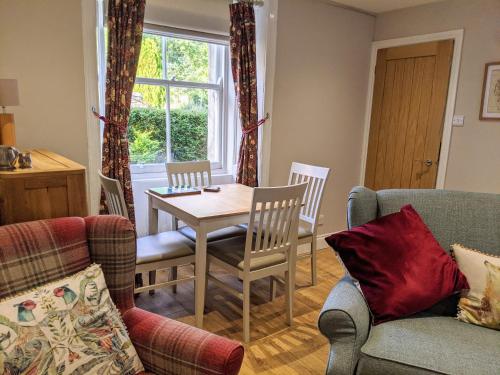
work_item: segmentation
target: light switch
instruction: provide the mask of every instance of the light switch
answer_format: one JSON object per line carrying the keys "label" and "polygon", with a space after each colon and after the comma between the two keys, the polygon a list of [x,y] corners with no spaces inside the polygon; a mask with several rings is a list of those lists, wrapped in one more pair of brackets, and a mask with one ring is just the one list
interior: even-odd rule
{"label": "light switch", "polygon": [[463,127],[464,125],[464,115],[454,115],[453,118],[452,125],[458,127]]}

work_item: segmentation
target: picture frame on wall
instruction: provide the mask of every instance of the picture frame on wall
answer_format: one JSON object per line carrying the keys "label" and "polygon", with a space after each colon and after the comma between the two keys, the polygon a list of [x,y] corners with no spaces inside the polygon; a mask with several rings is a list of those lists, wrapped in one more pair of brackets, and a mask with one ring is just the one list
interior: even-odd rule
{"label": "picture frame on wall", "polygon": [[486,63],[485,69],[480,113],[480,120],[500,121],[500,62]]}

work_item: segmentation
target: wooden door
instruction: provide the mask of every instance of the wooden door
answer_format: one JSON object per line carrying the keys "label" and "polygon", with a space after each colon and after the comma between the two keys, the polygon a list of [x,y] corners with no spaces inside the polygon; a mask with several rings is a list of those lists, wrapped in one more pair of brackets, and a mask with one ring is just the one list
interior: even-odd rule
{"label": "wooden door", "polygon": [[394,188],[435,188],[449,82],[454,40],[432,42],[378,50],[369,139],[365,176],[365,185],[375,190]]}

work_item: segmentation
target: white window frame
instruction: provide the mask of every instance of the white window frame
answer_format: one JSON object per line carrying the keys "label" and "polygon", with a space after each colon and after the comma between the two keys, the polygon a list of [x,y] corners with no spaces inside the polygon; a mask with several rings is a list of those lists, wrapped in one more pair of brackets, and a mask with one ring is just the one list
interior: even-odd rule
{"label": "white window frame", "polygon": [[[224,73],[218,83],[202,83],[187,81],[171,80],[166,77],[168,67],[165,66],[166,57],[165,54],[165,46],[163,41],[163,54],[162,58],[163,70],[163,79],[152,78],[136,77],[135,84],[140,84],[153,85],[165,87],[167,95],[166,105],[167,113],[167,122],[169,121],[168,114],[170,111],[169,88],[175,87],[214,90],[218,92],[219,98],[219,118],[218,131],[220,135],[218,153],[220,160],[217,162],[211,162],[212,174],[223,174],[227,173],[227,147],[228,139],[227,135],[228,113],[227,107],[228,97],[228,69],[229,53],[228,51],[229,41],[228,37],[219,35],[150,24],[144,24],[144,33],[160,36],[197,41],[208,43],[221,45],[225,47],[224,54],[224,61],[218,61],[222,66],[218,70]],[[137,174],[146,174],[165,173],[165,163],[153,163],[151,164],[131,164],[130,166],[132,175]],[[170,126],[167,124],[166,131],[167,146],[170,144]],[[171,154],[167,151],[167,161],[170,161]]]}
{"label": "white window frame", "polygon": [[[240,143],[235,138],[233,128],[235,124],[232,114],[237,111],[234,101],[234,94],[228,92],[232,84],[229,59],[229,36],[159,25],[144,23],[144,33],[216,44],[225,46],[224,60],[218,63],[224,64],[221,68],[223,74],[222,79],[217,83],[199,83],[164,79],[155,79],[136,77],[135,84],[145,84],[158,85],[166,87],[175,87],[219,90],[219,130],[220,137],[218,154],[219,152],[220,160],[211,164],[213,175],[225,175],[232,174],[235,145]],[[104,112],[106,63],[105,38],[105,9],[103,0],[97,0],[97,29],[99,92],[99,109]],[[155,163],[153,164],[130,164],[132,179],[155,179],[164,177],[165,163]],[[101,123],[101,145],[104,126]],[[165,74],[165,68],[162,73]]]}

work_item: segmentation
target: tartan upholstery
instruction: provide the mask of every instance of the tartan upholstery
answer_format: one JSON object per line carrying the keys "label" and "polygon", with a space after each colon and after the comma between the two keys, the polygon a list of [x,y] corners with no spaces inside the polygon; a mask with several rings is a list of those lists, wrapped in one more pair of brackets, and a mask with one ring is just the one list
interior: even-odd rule
{"label": "tartan upholstery", "polygon": [[92,263],[101,264],[112,299],[120,310],[135,348],[148,374],[238,374],[244,355],[243,347],[238,343],[190,326],[134,307],[133,295],[135,274],[136,248],[135,233],[132,224],[123,217],[107,215],[84,218],[63,218],[22,223],[0,227],[0,298],[4,298],[20,292],[64,277],[82,270]]}
{"label": "tartan upholstery", "polygon": [[237,374],[239,370],[244,353],[243,347],[231,341],[216,335],[173,320],[166,319],[160,316],[134,307],[128,311],[122,316],[128,328],[130,337],[138,354],[142,361],[145,368],[155,373],[178,374]]}
{"label": "tartan upholstery", "polygon": [[5,226],[0,226],[0,299],[12,296],[38,285],[42,285],[68,276],[84,269],[91,264],[89,256],[84,220],[80,218],[65,218],[31,222]]}
{"label": "tartan upholstery", "polygon": [[135,233],[134,228],[130,221],[123,217],[112,215],[104,215],[100,216],[94,216],[85,218],[90,257],[94,263],[100,264],[102,268],[110,294],[116,306],[122,313],[134,306],[133,294],[134,288],[136,257],[136,250]]}

